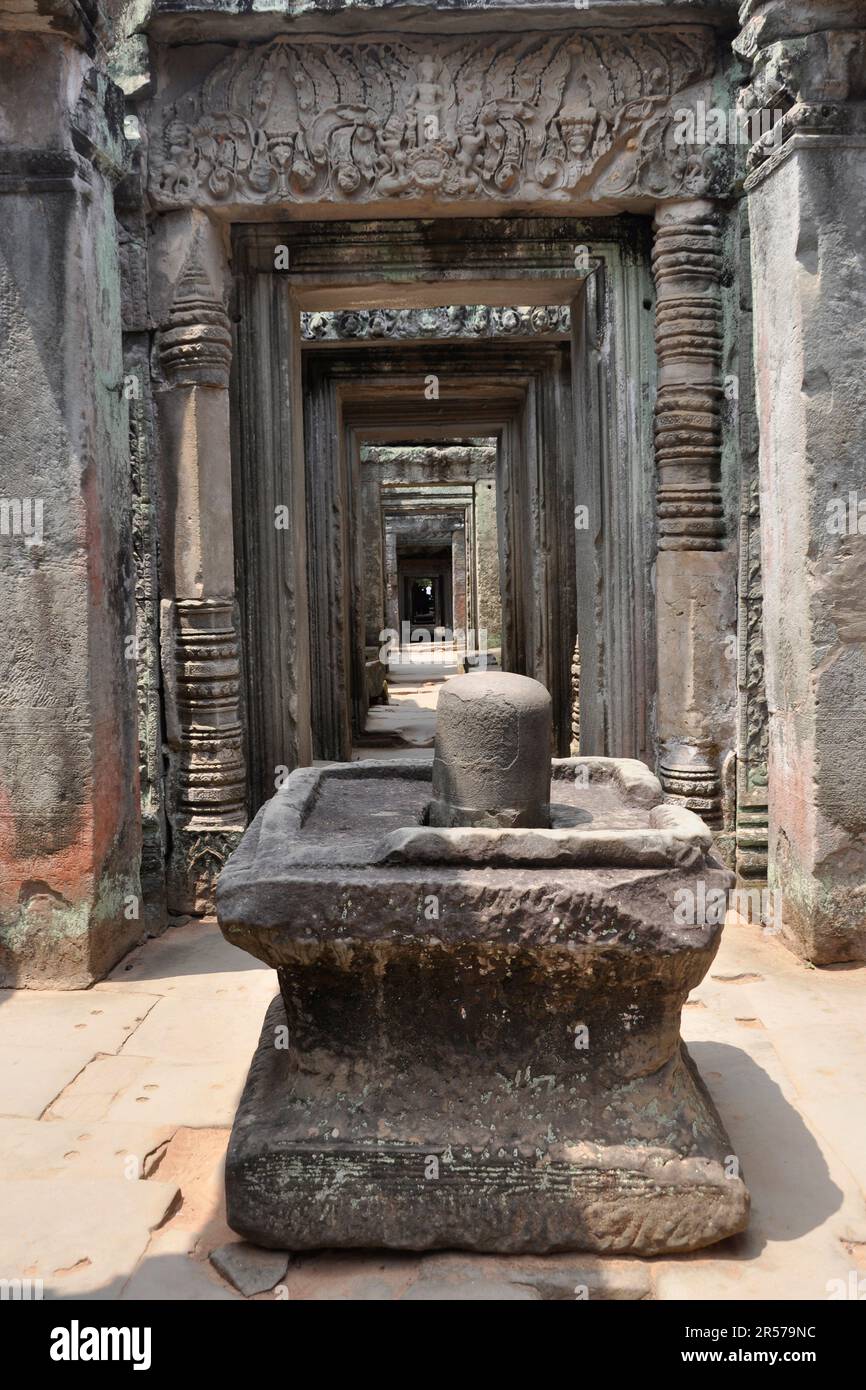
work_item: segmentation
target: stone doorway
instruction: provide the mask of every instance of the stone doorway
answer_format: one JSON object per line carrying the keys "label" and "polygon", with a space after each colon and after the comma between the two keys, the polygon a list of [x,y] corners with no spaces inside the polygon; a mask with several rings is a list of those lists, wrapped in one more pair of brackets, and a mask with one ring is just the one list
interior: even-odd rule
{"label": "stone doorway", "polygon": [[[350,758],[367,714],[366,650],[378,636],[363,594],[369,548],[361,544],[364,450],[423,440],[428,445],[492,438],[496,452],[496,484],[489,490],[496,509],[500,603],[492,620],[504,668],[539,678],[553,694],[556,753],[567,754],[572,742],[574,647],[580,625],[584,691],[583,748],[651,758],[648,694],[653,658],[651,595],[647,578],[654,542],[636,518],[652,511],[653,460],[639,399],[617,400],[619,374],[651,384],[647,230],[636,218],[593,224],[593,246],[605,253],[577,271],[571,249],[588,225],[553,220],[239,227],[234,238],[238,304],[235,477],[236,569],[244,642],[251,811],[273,792],[273,769],[316,758]],[[480,596],[459,579],[468,574],[457,524],[451,527],[451,627],[477,630]],[[621,520],[617,536],[581,533],[575,522],[577,494]],[[302,487],[306,526],[274,535],[268,506],[296,494],[295,518]],[[296,660],[272,662],[278,631],[295,632]],[[402,623],[409,596],[397,575],[392,620]],[[274,246],[286,247],[288,273],[274,271]],[[607,642],[604,625],[614,623],[630,639]],[[284,612],[277,620],[270,612],[273,592],[283,593]],[[447,575],[441,570],[440,606],[448,605]],[[627,334],[620,330],[619,311],[635,316]],[[303,415],[303,445],[297,440],[298,413]]]}
{"label": "stone doorway", "polygon": [[435,551],[428,555],[407,554],[401,559],[399,571],[402,596],[401,623],[408,621],[413,628],[422,628],[432,636],[437,629],[454,626],[449,573],[450,551]]}
{"label": "stone doorway", "polygon": [[501,665],[502,596],[500,578],[504,568],[501,552],[502,531],[497,503],[498,441],[493,437],[452,441],[363,444],[360,450],[363,616],[368,704],[360,729],[353,729],[353,757],[368,757],[381,747],[400,755],[431,746],[440,684],[465,667]]}

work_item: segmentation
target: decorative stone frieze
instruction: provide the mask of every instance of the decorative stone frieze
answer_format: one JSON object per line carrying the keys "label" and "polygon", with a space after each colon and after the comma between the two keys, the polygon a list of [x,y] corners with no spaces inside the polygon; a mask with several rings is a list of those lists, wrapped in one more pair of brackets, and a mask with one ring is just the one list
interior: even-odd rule
{"label": "decorative stone frieze", "polygon": [[767,877],[768,819],[768,715],[764,667],[763,587],[761,549],[761,510],[758,471],[759,432],[755,406],[752,295],[747,201],[742,201],[739,210],[737,393],[736,397],[739,444],[739,559],[737,628],[738,640],[738,722],[736,770],[736,869],[739,880],[762,885]]}
{"label": "decorative stone frieze", "polygon": [[452,305],[422,309],[389,309],[301,312],[302,337],[307,341],[354,339],[417,339],[429,337],[515,337],[570,334],[571,328],[570,309],[568,305],[497,307],[482,305]]}
{"label": "decorative stone frieze", "polygon": [[438,39],[407,35],[387,40],[295,41],[283,36],[262,45],[241,45],[215,67],[198,87],[154,110],[150,156],[150,195],[159,207],[421,199],[433,195],[438,202],[477,198],[567,202],[591,193],[592,199],[667,196],[704,191],[711,176],[712,150],[690,151],[676,142],[671,98],[711,78],[716,62],[715,38],[709,27],[687,25],[629,32],[595,31]]}

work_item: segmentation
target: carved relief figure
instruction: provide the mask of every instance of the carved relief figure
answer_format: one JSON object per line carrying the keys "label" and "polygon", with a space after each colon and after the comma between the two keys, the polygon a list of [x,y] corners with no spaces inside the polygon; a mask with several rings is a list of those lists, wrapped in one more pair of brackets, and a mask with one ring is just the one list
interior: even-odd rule
{"label": "carved relief figure", "polygon": [[418,197],[431,192],[445,199],[477,193],[496,198],[532,198],[541,192],[561,202],[580,192],[658,192],[659,169],[667,193],[680,192],[687,177],[693,186],[705,174],[679,150],[672,161],[667,146],[671,97],[710,77],[715,61],[711,33],[697,26],[672,33],[537,35],[493,41],[413,39],[404,42],[296,43],[281,37],[268,44],[242,48],[218,65],[202,85],[159,112],[151,147],[150,188],[157,204],[164,207],[213,201],[272,202]]}

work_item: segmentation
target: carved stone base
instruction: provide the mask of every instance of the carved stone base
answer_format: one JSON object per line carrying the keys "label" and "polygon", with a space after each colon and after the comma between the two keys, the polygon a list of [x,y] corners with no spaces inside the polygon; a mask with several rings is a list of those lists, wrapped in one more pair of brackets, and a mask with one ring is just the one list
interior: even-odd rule
{"label": "carved stone base", "polygon": [[768,808],[764,806],[743,806],[738,807],[736,838],[736,871],[738,879],[747,881],[755,886],[763,886],[767,879],[768,857]]}
{"label": "carved stone base", "polygon": [[[338,1247],[425,1249],[443,1248],[542,1253],[569,1249],[649,1255],[693,1250],[746,1228],[750,1201],[742,1178],[725,1168],[731,1142],[683,1045],[661,1071],[611,1090],[604,1099],[608,1116],[641,1115],[641,1142],[624,1144],[585,1141],[574,1104],[557,1095],[553,1077],[507,1079],[493,1068],[485,1080],[478,1064],[449,1073],[447,1088],[430,1091],[430,1061],[423,1056],[397,1064],[371,1055],[337,1067],[325,1052],[309,1055],[300,1074],[293,1054],[277,1046],[287,1016],[281,995],[270,1005],[233,1128],[226,1164],[227,1215],[232,1228],[256,1245],[293,1250]],[[467,1131],[463,1143],[454,1119],[475,1113],[480,1092],[505,1122],[488,1143]],[[413,1110],[412,1137],[383,1143],[376,1133],[404,1130],[406,1105]],[[573,1137],[552,1147],[546,1140],[550,1126],[570,1128]],[[526,1087],[522,1119],[513,1108],[520,1086]],[[346,1105],[347,1098],[362,1081],[363,1103]]]}
{"label": "carved stone base", "polygon": [[[700,751],[683,748],[680,761],[662,757],[659,766],[659,778],[667,801],[682,805],[698,814],[712,829],[721,828],[722,816],[722,797],[719,773],[713,765],[703,758]],[[689,752],[693,754],[691,760],[687,760]]]}
{"label": "carved stone base", "polygon": [[216,881],[228,858],[238,846],[245,827],[207,828],[190,825],[172,830],[167,880],[168,909],[175,914],[207,915],[214,912]]}

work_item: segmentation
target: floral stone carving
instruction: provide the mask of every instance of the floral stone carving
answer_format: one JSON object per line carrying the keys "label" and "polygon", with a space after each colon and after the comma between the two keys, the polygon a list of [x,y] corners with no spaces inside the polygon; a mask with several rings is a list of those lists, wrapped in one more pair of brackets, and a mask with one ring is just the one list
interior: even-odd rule
{"label": "floral stone carving", "polygon": [[220,63],[198,88],[155,111],[150,154],[150,194],[161,208],[194,204],[372,201],[435,196],[437,201],[488,197],[496,200],[654,197],[706,191],[712,154],[675,143],[672,98],[713,75],[716,50],[711,30],[698,26],[625,33],[530,34],[523,37],[339,42],[275,40],[264,45],[244,46]]}

